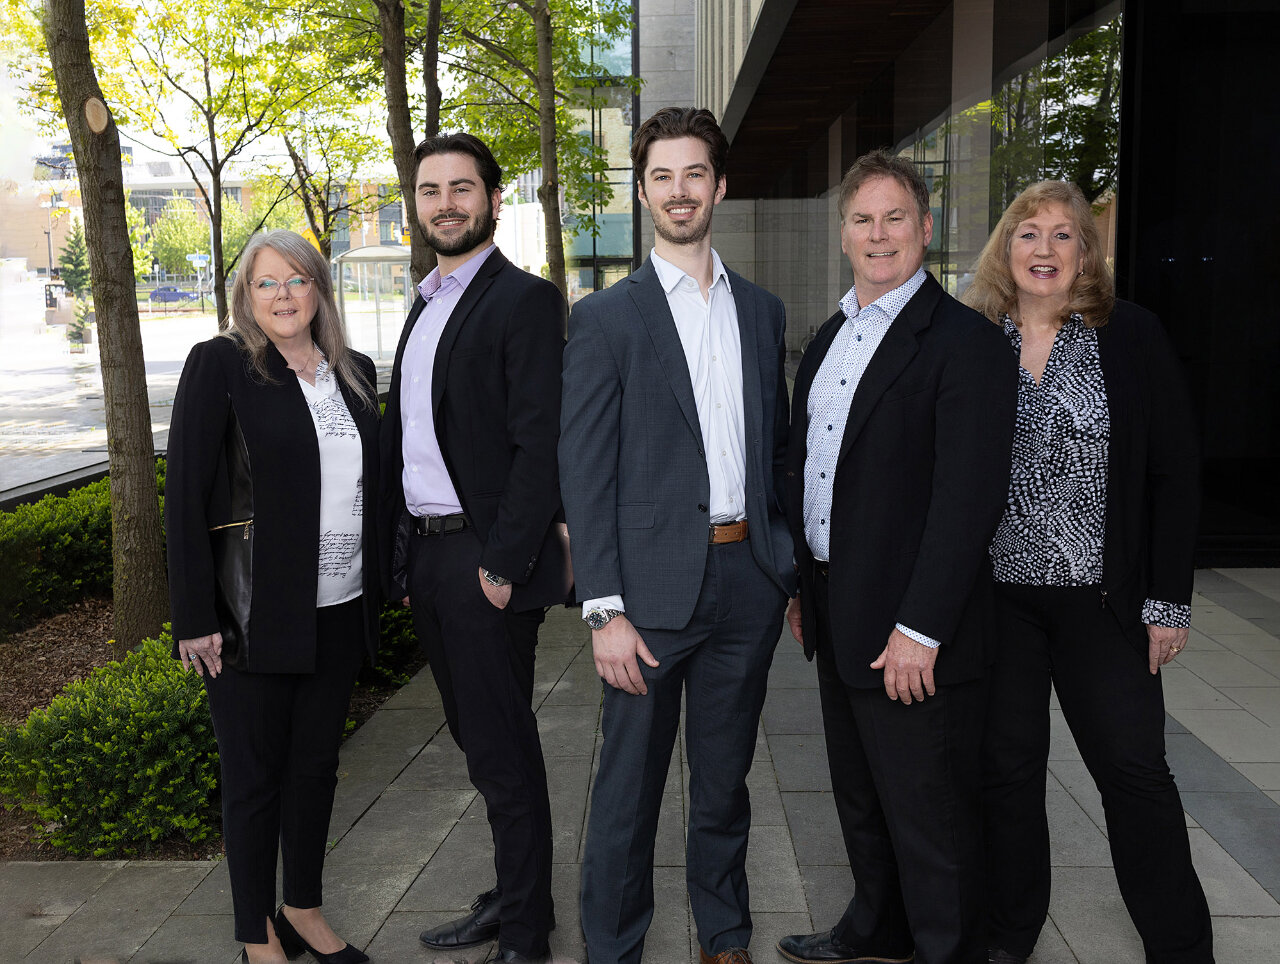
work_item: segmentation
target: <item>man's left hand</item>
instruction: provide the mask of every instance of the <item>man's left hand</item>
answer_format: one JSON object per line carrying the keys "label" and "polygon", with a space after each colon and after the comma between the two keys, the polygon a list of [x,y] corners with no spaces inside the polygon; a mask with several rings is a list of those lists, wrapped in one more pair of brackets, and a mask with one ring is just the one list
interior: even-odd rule
{"label": "man's left hand", "polygon": [[933,668],[936,660],[937,650],[917,642],[895,628],[891,633],[886,647],[870,667],[884,670],[884,687],[888,697],[908,705],[914,700],[924,701],[925,695],[935,695]]}
{"label": "man's left hand", "polygon": [[1156,674],[1161,666],[1170,662],[1186,647],[1189,637],[1189,628],[1185,627],[1177,628],[1146,624],[1149,644],[1149,670],[1152,675]]}
{"label": "man's left hand", "polygon": [[482,591],[490,603],[496,608],[505,609],[511,600],[512,588],[510,584],[502,586],[494,586],[485,579],[483,567],[478,567],[478,577]]}

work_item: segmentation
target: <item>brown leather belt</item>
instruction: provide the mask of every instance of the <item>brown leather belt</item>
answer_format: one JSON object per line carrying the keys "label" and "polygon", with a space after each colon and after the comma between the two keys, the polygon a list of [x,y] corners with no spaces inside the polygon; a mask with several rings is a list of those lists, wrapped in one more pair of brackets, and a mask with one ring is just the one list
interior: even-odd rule
{"label": "brown leather belt", "polygon": [[419,535],[425,536],[451,534],[467,528],[469,524],[464,514],[459,513],[449,515],[431,516],[420,517],[411,515],[413,529]]}
{"label": "brown leather belt", "polygon": [[748,520],[744,519],[729,523],[709,525],[709,544],[724,544],[741,542],[748,539]]}

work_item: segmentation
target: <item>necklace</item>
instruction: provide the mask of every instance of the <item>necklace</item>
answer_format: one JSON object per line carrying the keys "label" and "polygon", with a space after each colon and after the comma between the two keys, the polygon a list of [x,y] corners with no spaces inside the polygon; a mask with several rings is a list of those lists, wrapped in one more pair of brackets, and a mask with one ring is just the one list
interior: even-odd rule
{"label": "necklace", "polygon": [[311,349],[301,365],[297,368],[293,368],[293,366],[289,365],[288,366],[296,375],[300,375],[308,368],[308,364],[314,355],[316,348],[313,342]]}

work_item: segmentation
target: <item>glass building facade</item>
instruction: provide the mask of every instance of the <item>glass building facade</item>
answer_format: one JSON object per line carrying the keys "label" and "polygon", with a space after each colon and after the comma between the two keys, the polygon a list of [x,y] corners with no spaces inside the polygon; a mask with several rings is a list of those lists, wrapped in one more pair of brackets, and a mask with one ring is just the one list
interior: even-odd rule
{"label": "glass building facade", "polygon": [[[1273,0],[884,0],[831,3],[824,0],[640,0],[640,77],[658,70],[667,102],[678,103],[657,30],[681,43],[680,16],[694,29],[697,65],[682,102],[714,110],[730,138],[729,195],[717,213],[715,244],[728,263],[779,295],[788,306],[788,344],[798,351],[832,312],[853,278],[837,239],[836,188],[843,173],[861,153],[883,146],[920,162],[930,185],[935,231],[927,265],[953,294],[962,293],[977,255],[1005,206],[1024,186],[1047,177],[1077,182],[1091,202],[1117,278],[1118,294],[1158,313],[1186,367],[1201,419],[1205,489],[1200,561],[1210,565],[1280,562],[1280,329],[1268,291],[1278,241],[1260,212],[1271,209],[1268,174],[1280,168],[1280,126],[1268,101],[1270,49],[1280,32],[1280,3]],[[643,96],[643,117],[664,104]],[[1247,201],[1241,192],[1251,174],[1258,180]]]}

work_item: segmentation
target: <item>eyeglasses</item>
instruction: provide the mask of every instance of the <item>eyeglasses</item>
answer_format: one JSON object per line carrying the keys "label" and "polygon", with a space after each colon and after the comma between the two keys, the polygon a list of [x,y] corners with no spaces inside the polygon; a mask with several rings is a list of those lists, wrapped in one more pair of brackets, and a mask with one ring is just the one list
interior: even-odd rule
{"label": "eyeglasses", "polygon": [[295,277],[282,282],[267,278],[257,280],[250,283],[250,287],[255,297],[261,300],[272,300],[279,294],[282,288],[288,292],[292,297],[299,298],[309,293],[314,282],[311,278]]}

